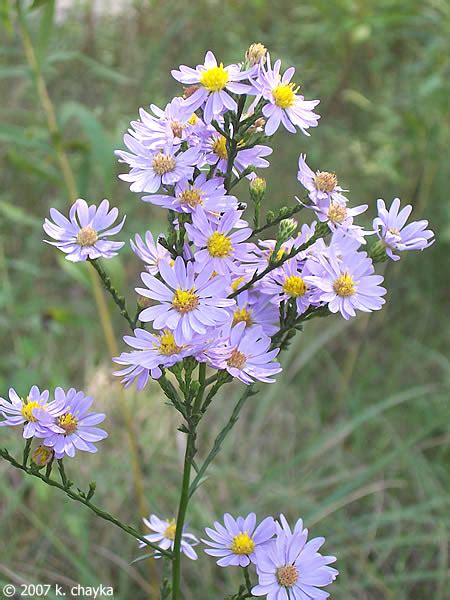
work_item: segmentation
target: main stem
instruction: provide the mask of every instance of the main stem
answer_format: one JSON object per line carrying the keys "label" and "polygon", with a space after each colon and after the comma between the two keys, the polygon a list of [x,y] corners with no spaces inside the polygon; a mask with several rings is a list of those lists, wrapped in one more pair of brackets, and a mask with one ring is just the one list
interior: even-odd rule
{"label": "main stem", "polygon": [[183,529],[190,497],[190,479],[193,461],[196,451],[195,443],[196,441],[196,431],[198,423],[201,417],[200,409],[206,385],[206,363],[200,363],[199,368],[199,389],[192,406],[187,418],[188,430],[184,461],[182,487],[176,523],[176,529],[173,552],[172,583],[172,600],[180,600],[181,567],[181,544]]}

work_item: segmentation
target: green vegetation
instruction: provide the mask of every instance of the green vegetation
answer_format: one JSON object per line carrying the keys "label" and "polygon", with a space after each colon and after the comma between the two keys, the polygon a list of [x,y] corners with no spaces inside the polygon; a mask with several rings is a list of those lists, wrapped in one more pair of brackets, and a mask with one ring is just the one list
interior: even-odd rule
{"label": "green vegetation", "polygon": [[[428,218],[438,240],[427,252],[405,255],[395,269],[385,265],[388,302],[384,311],[346,323],[339,317],[309,324],[289,348],[278,384],[251,398],[192,505],[187,519],[196,533],[226,511],[238,514],[255,509],[259,516],[283,512],[292,519],[302,516],[314,534],[327,536],[325,552],[337,555],[340,575],[331,595],[338,600],[444,600],[448,594],[449,460],[448,256],[450,237],[450,212],[448,198],[448,53],[449,7],[445,0],[344,0],[219,2],[215,0],[132,2],[123,15],[95,15],[90,2],[55,21],[54,2],[47,2],[27,15],[34,45],[63,134],[61,142],[71,162],[80,196],[96,203],[106,196],[128,216],[125,235],[163,228],[164,211],[140,201],[117,176],[121,169],[112,153],[139,106],[162,105],[179,89],[167,74],[181,63],[197,65],[209,47],[226,62],[238,61],[251,41],[259,41],[295,67],[306,98],[320,98],[321,123],[309,138],[278,133],[268,183],[269,210],[290,203],[300,189],[294,175],[298,153],[306,152],[311,166],[336,172],[354,204],[369,203],[373,217],[376,198],[397,196],[414,205],[414,218]],[[62,210],[69,199],[20,38],[14,11],[8,28],[7,19],[0,40],[0,395],[5,396],[9,385],[23,391],[35,382],[42,387],[73,386],[89,390],[108,417],[104,427],[111,433],[96,456],[80,456],[67,466],[70,478],[84,489],[94,476],[97,482],[96,503],[136,526],[139,518],[121,402],[129,405],[140,451],[148,511],[174,516],[182,461],[176,413],[168,407],[157,385],[142,393],[119,394],[84,266],[72,265],[43,243],[42,221],[52,205]],[[0,463],[0,584],[26,582],[115,586],[117,600],[149,598],[147,562],[128,564],[140,554],[135,543],[56,491]],[[240,574],[232,569],[221,570],[204,554],[197,564],[186,561],[186,600],[219,600],[238,589]],[[107,265],[114,283],[132,302],[140,265],[128,248]],[[218,397],[201,427],[202,453],[206,453],[230,415],[235,400],[228,393]],[[18,456],[22,449],[17,432],[0,429],[0,444]],[[113,315],[117,340],[126,332],[126,322]],[[243,183],[236,191],[244,201],[248,194]]]}

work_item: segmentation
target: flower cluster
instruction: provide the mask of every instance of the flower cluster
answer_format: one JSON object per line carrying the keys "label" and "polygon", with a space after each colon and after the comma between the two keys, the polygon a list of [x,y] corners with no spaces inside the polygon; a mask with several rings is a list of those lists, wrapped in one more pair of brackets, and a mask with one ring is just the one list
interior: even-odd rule
{"label": "flower cluster", "polygon": [[[294,68],[290,67],[282,75],[280,59],[273,64],[263,46],[256,45],[250,49],[243,64],[222,65],[210,51],[202,64],[194,68],[182,66],[171,74],[185,86],[183,97],[175,97],[163,110],[151,104],[150,112],[140,109],[140,119],[132,122],[124,138],[128,151],[117,150],[118,159],[130,165],[129,173],[120,175],[134,192],[144,192],[143,201],[168,209],[173,228],[168,238],[161,235],[156,242],[150,232],[130,242],[134,252],[146,265],[141,277],[143,286],[135,289],[145,303],[138,317],[144,328],[135,328],[134,335],[123,338],[132,349],[114,360],[124,368],[116,372],[127,386],[135,382],[139,389],[189,355],[248,384],[257,380],[270,383],[282,367],[275,360],[279,351],[273,341],[308,315],[324,309],[348,319],[358,311],[378,311],[384,303],[383,276],[375,274],[374,259],[399,258],[393,253],[430,246],[433,236],[424,220],[404,226],[412,208],[408,206],[399,212],[400,201],[395,199],[389,212],[381,199],[371,232],[353,222],[369,205],[351,206],[334,172],[310,169],[302,153],[298,163],[298,180],[307,191],[307,199],[299,200],[298,210],[306,206],[318,220],[297,230],[295,220],[281,220],[277,238],[261,240],[244,218],[245,206],[230,192],[244,176],[255,182],[250,191],[255,204],[254,224],[258,225],[259,208],[266,186],[254,170],[267,167],[271,148],[265,144],[281,125],[292,134],[298,129],[309,136],[308,129],[317,126],[319,117],[313,110],[319,101],[304,99],[293,82]],[[104,200],[97,209],[78,199],[70,211],[69,220],[52,208],[51,215],[56,224],[46,220],[44,229],[71,261],[111,257],[121,244],[103,239],[119,231],[123,223],[109,230],[118,213]],[[380,240],[367,249],[367,237],[375,233]],[[144,330],[151,324],[153,332]]]}
{"label": "flower cluster", "polygon": [[71,388],[66,392],[61,387],[56,388],[53,399],[49,400],[49,391],[45,390],[41,392],[37,386],[33,386],[26,398],[21,398],[12,387],[9,391],[9,401],[0,397],[0,415],[5,419],[0,422],[0,426],[23,426],[23,437],[30,440],[34,438],[42,440],[42,444],[35,451],[33,455],[33,462],[39,466],[43,466],[55,457],[59,460],[65,456],[74,457],[77,450],[85,451],[93,453],[97,451],[94,443],[106,438],[108,434],[103,430],[94,426],[104,421],[105,414],[88,412],[94,400],[82,392]]}
{"label": "flower cluster", "polygon": [[[323,556],[319,551],[325,540],[322,536],[308,541],[308,530],[304,528],[302,519],[297,520],[292,530],[283,514],[276,520],[269,515],[258,524],[255,512],[235,518],[226,512],[223,518],[223,524],[215,520],[213,528],[207,527],[205,531],[208,537],[201,540],[207,547],[203,552],[217,559],[217,564],[221,567],[237,566],[245,568],[254,565],[259,582],[251,590],[253,596],[266,596],[268,600],[306,600],[321,600],[328,597],[329,593],[322,588],[332,583],[338,575],[338,571],[329,565],[336,561],[335,556]],[[175,519],[162,520],[155,515],[150,515],[149,519],[143,519],[144,523],[153,533],[144,536],[150,541],[158,544],[161,549],[173,549],[177,525]],[[193,547],[200,543],[197,537],[183,528],[181,539],[181,550],[190,559],[195,560],[199,557]],[[144,547],[145,543],[140,543],[140,548]],[[155,557],[160,557],[157,550]]]}

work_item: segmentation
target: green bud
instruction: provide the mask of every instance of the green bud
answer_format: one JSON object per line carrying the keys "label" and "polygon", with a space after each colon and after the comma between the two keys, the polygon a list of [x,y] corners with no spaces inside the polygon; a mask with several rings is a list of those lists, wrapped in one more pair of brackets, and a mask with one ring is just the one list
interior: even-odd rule
{"label": "green bud", "polygon": [[386,253],[386,248],[385,243],[381,240],[379,240],[370,247],[369,251],[369,255],[375,264],[376,263],[383,262],[387,261],[389,257]]}
{"label": "green bud", "polygon": [[277,243],[281,244],[285,242],[294,234],[297,229],[298,225],[297,220],[290,218],[288,219],[284,219],[280,222],[278,232],[277,239]]}
{"label": "green bud", "polygon": [[269,224],[273,222],[275,218],[275,214],[273,211],[269,210],[268,212],[267,210],[266,218],[267,224]]}
{"label": "green bud", "polygon": [[250,196],[253,202],[259,204],[262,200],[265,194],[266,190],[266,180],[261,177],[256,177],[249,183]]}

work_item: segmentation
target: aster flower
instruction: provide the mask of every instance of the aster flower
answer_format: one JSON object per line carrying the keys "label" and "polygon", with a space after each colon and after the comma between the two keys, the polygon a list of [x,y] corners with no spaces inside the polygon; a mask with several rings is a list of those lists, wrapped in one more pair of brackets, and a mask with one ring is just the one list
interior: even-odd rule
{"label": "aster flower", "polygon": [[135,290],[142,295],[161,303],[147,308],[140,313],[139,317],[142,322],[152,322],[155,329],[168,329],[174,332],[175,341],[178,346],[190,342],[196,334],[206,334],[208,327],[222,326],[229,318],[229,313],[226,308],[234,305],[235,301],[225,298],[227,281],[220,276],[212,277],[212,268],[205,268],[200,274],[194,275],[194,266],[191,262],[186,265],[182,257],[177,257],[173,267],[164,262],[160,262],[160,273],[164,282],[147,273],[141,273],[142,282],[148,287]]}
{"label": "aster flower", "polygon": [[58,386],[55,391],[55,399],[46,410],[39,408],[33,409],[33,414],[41,425],[48,429],[45,433],[38,436],[44,439],[44,445],[54,450],[56,458],[60,459],[65,456],[74,457],[77,449],[93,453],[98,450],[93,443],[106,438],[108,434],[103,430],[93,426],[103,422],[105,414],[88,412],[94,399],[71,387],[67,392]]}
{"label": "aster flower", "polygon": [[[126,336],[122,339],[136,351],[123,353],[118,357],[113,359],[117,364],[128,365],[139,368],[137,370],[129,369],[115,373],[116,375],[128,377],[125,382],[127,387],[136,379],[138,380],[137,387],[141,390],[139,379],[145,369],[149,371],[153,379],[157,379],[162,375],[161,367],[167,368],[172,366],[186,357],[198,353],[205,345],[198,335],[194,337],[192,343],[179,346],[175,341],[173,333],[167,329],[162,330],[160,334],[154,334],[138,328],[134,330],[134,336]],[[144,387],[148,380],[142,380]],[[130,376],[132,372],[134,377],[130,380]]]}
{"label": "aster flower", "polygon": [[[254,147],[246,149],[239,149],[239,143],[236,156],[233,162],[233,173],[237,176],[250,166],[257,168],[267,168],[270,164],[264,157],[269,156],[274,151],[270,147],[263,145],[255,145]],[[228,157],[228,152],[226,146],[226,139],[221,135],[214,132],[206,143],[205,151],[206,149],[205,160],[208,165],[216,165],[216,169],[224,173],[227,171]]]}
{"label": "aster flower", "polygon": [[232,326],[236,325],[241,322],[245,323],[246,328],[250,328],[260,326],[267,336],[273,336],[279,328],[278,324],[279,320],[279,312],[275,305],[271,302],[269,298],[261,297],[260,293],[256,293],[252,290],[245,290],[236,296],[236,306],[233,311],[233,317]]}
{"label": "aster flower", "polygon": [[11,426],[24,425],[23,432],[23,437],[27,439],[31,438],[43,432],[44,430],[33,413],[34,409],[39,408],[46,411],[48,404],[49,393],[47,389],[41,392],[37,386],[33,384],[29,393],[23,400],[12,387],[9,390],[9,397],[10,401],[0,398],[0,415],[5,419],[0,422],[0,426]]}
{"label": "aster flower", "polygon": [[341,205],[345,204],[347,200],[342,193],[349,190],[343,190],[339,185],[335,173],[324,171],[313,172],[306,162],[306,155],[301,154],[298,163],[299,168],[297,178],[302,185],[308,190],[310,199],[316,204],[321,206],[326,205],[333,201]]}
{"label": "aster flower", "polygon": [[137,233],[135,236],[135,241],[130,240],[130,244],[133,251],[142,261],[146,263],[146,268],[152,275],[156,275],[159,271],[159,261],[170,261],[170,254],[158,241],[155,243],[152,233],[147,230],[144,241]]}
{"label": "aster flower", "polygon": [[227,110],[237,111],[237,103],[228,92],[235,94],[246,94],[253,90],[251,86],[239,82],[248,78],[255,70],[241,71],[239,65],[234,64],[224,67],[222,63],[218,64],[213,52],[208,51],[205,56],[204,65],[199,65],[194,69],[181,65],[179,70],[171,70],[172,76],[179,82],[192,86],[200,86],[185,100],[184,105],[189,114],[194,112],[202,106],[205,122],[209,123],[215,118]]}
{"label": "aster flower", "polygon": [[121,162],[127,163],[131,168],[130,173],[118,175],[121,180],[131,182],[130,190],[134,192],[145,192],[152,193],[157,192],[161,185],[173,185],[183,179],[188,179],[192,177],[196,163],[198,162],[200,150],[197,146],[182,152],[177,145],[168,144],[160,149],[153,150],[148,148],[140,141],[126,133],[123,140],[130,152],[119,150],[115,151]]}
{"label": "aster flower", "polygon": [[326,255],[317,254],[316,258],[307,260],[307,267],[311,274],[305,277],[305,282],[318,288],[317,295],[318,300],[327,303],[330,311],[334,313],[340,312],[345,319],[356,316],[356,310],[367,312],[381,309],[385,301],[382,297],[386,294],[386,289],[380,286],[383,281],[383,276],[375,275],[372,261],[365,252],[355,252],[344,255],[340,260],[330,252]]}
{"label": "aster flower", "polygon": [[281,61],[277,59],[272,70],[270,56],[268,53],[266,65],[261,65],[259,71],[258,78],[253,82],[259,94],[255,102],[262,97],[269,102],[263,108],[263,114],[267,119],[265,130],[266,135],[270,136],[275,134],[281,122],[290,133],[295,133],[297,126],[305,135],[309,135],[307,129],[317,126],[320,116],[312,111],[319,104],[319,100],[306,101],[303,95],[297,95],[299,87],[290,81],[295,73],[295,68],[291,67],[282,76],[280,75]]}
{"label": "aster flower", "polygon": [[[151,514],[149,519],[143,518],[144,523],[153,533],[144,536],[148,541],[159,545],[162,550],[173,550],[176,531],[176,519],[161,520],[158,516]],[[199,543],[198,539],[192,534],[186,531],[184,526],[181,538],[181,550],[186,556],[192,560],[197,560],[198,556],[193,547]],[[140,549],[146,547],[145,543],[141,541],[139,544]],[[155,558],[160,558],[161,554],[156,551]]]}
{"label": "aster flower", "polygon": [[118,209],[114,207],[110,211],[108,199],[103,200],[97,208],[94,204],[89,206],[84,199],[79,199],[74,202],[70,210],[68,219],[57,210],[53,208],[50,209],[50,215],[54,222],[46,218],[42,228],[56,242],[45,240],[45,242],[55,246],[66,254],[66,259],[73,262],[77,262],[102,258],[110,258],[117,255],[117,251],[123,246],[125,242],[115,242],[105,239],[120,232],[123,226],[126,217],[115,227],[111,227],[118,217]]}
{"label": "aster flower", "polygon": [[386,205],[382,199],[377,200],[378,215],[373,222],[373,226],[379,238],[385,245],[386,253],[392,260],[396,261],[401,258],[392,251],[423,250],[434,243],[434,232],[426,228],[429,222],[427,220],[415,221],[405,226],[407,220],[412,211],[412,205],[406,205],[400,212],[400,199],[395,197],[389,210],[386,209]]}
{"label": "aster flower", "polygon": [[301,518],[297,523],[292,533],[286,520],[281,516],[283,526],[277,525],[277,532],[276,539],[261,547],[256,549],[256,566],[259,582],[252,590],[253,596],[267,596],[267,600],[321,600],[329,597],[329,593],[321,589],[334,581],[338,575],[338,571],[328,565],[336,561],[335,556],[323,556],[318,551],[325,541],[323,537],[315,538],[307,542],[308,529],[303,529]]}
{"label": "aster flower", "polygon": [[225,212],[216,222],[210,219],[202,208],[198,207],[194,215],[192,224],[185,225],[188,236],[198,249],[195,253],[195,269],[200,272],[207,265],[215,272],[224,275],[241,271],[239,262],[249,260],[254,245],[243,242],[252,235],[252,230],[247,227],[232,232],[239,220],[243,211],[233,210]]}
{"label": "aster flower", "polygon": [[312,300],[312,293],[311,286],[307,284],[304,278],[308,271],[300,268],[298,260],[294,258],[283,263],[283,265],[275,270],[263,279],[260,289],[261,293],[270,295],[270,299],[274,304],[278,305],[283,301],[293,301],[296,306],[298,315],[303,314],[311,304]]}
{"label": "aster flower", "polygon": [[327,223],[329,228],[332,232],[340,230],[348,236],[357,239],[360,244],[366,244],[364,236],[368,234],[362,227],[353,223],[353,218],[358,215],[363,213],[367,210],[368,205],[361,205],[351,208],[348,207],[344,204],[331,200],[328,205],[323,204],[318,207],[314,206],[313,209],[317,214],[319,221]]}
{"label": "aster flower", "polygon": [[245,322],[240,322],[224,333],[215,346],[207,350],[207,354],[213,367],[227,370],[229,374],[248,385],[257,380],[267,383],[274,383],[272,376],[282,371],[280,363],[272,361],[279,354],[279,349],[270,350],[271,340],[264,332],[261,326],[257,326],[247,329]]}
{"label": "aster flower", "polygon": [[237,208],[237,201],[236,197],[227,194],[223,184],[223,178],[219,177],[207,178],[206,174],[202,173],[195,179],[193,183],[186,179],[178,182],[175,186],[175,196],[166,194],[148,196],[144,196],[143,200],[177,212],[192,213],[199,205],[208,213],[218,213]]}
{"label": "aster flower", "polygon": [[256,527],[256,513],[251,513],[245,518],[240,516],[235,519],[228,512],[224,516],[224,525],[215,520],[214,529],[206,528],[205,530],[210,539],[201,541],[211,547],[205,550],[206,554],[219,558],[217,564],[222,567],[233,566],[247,567],[251,562],[255,563],[255,551],[265,546],[275,533],[275,523],[273,517],[267,517]]}
{"label": "aster flower", "polygon": [[132,121],[128,133],[145,147],[152,150],[161,149],[168,145],[176,145],[186,141],[193,146],[197,140],[196,135],[199,126],[204,126],[198,117],[189,117],[186,112],[182,98],[176,97],[162,110],[154,104],[150,105],[151,114],[142,108],[139,111],[140,120]]}

